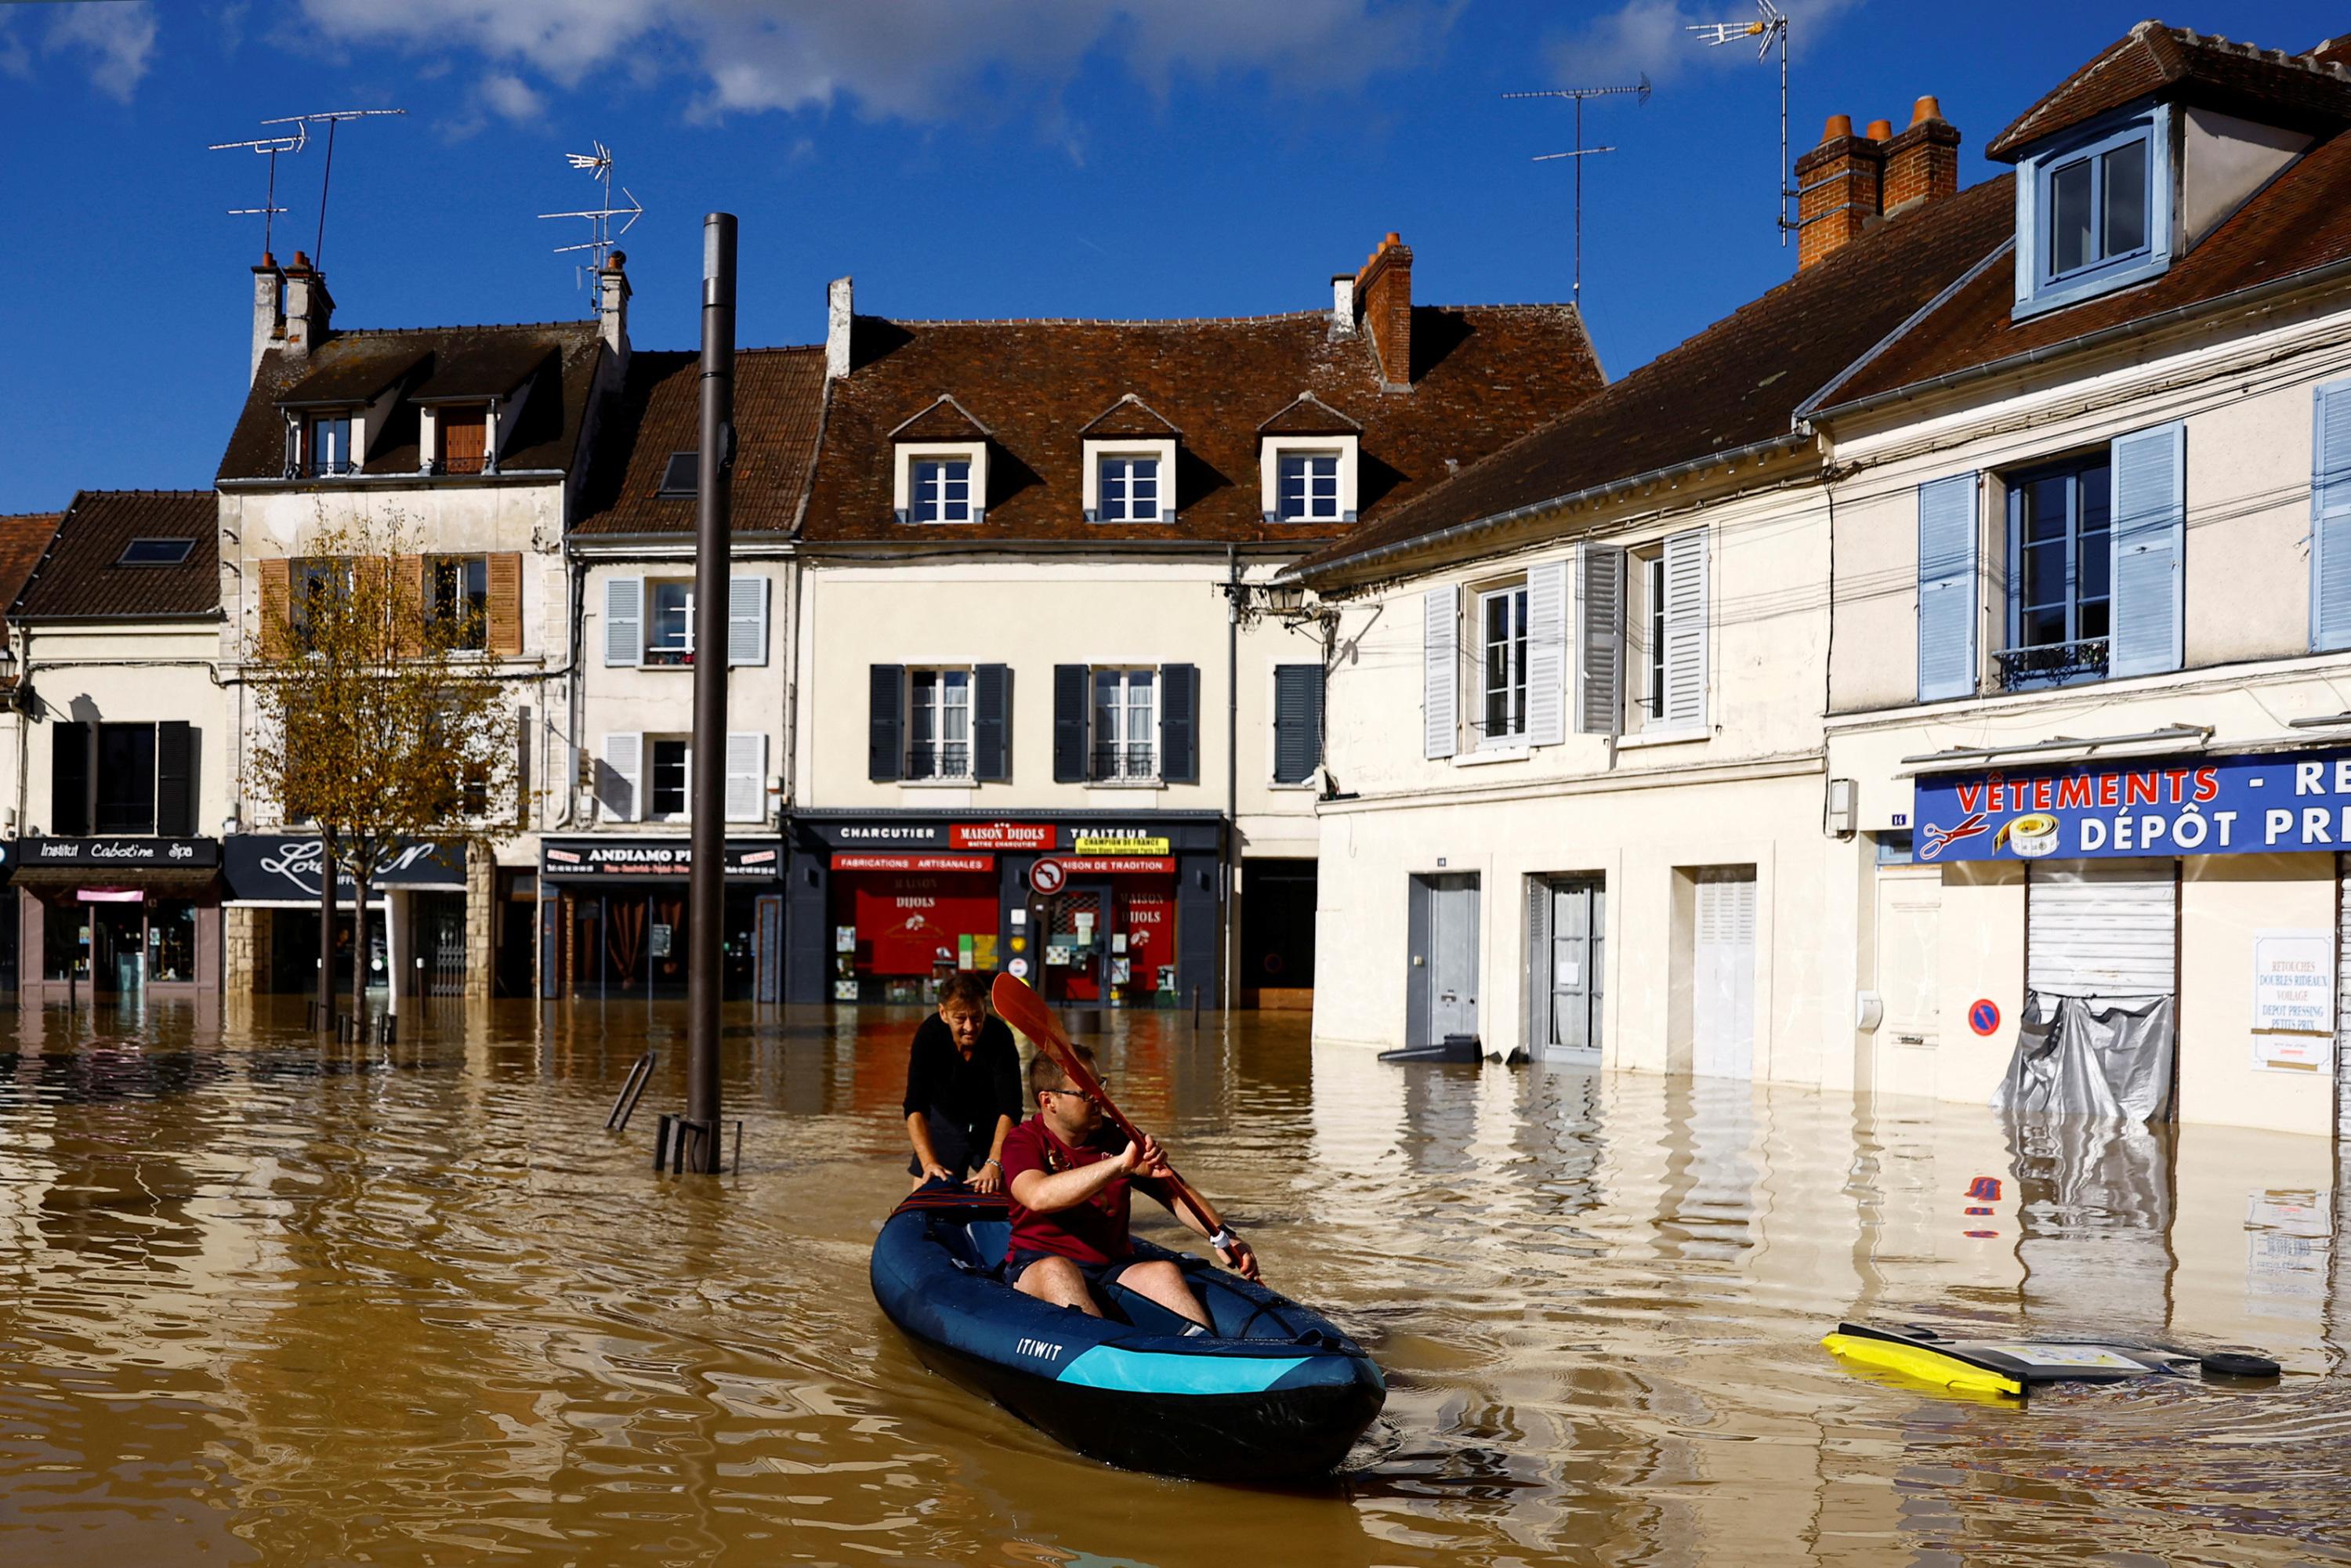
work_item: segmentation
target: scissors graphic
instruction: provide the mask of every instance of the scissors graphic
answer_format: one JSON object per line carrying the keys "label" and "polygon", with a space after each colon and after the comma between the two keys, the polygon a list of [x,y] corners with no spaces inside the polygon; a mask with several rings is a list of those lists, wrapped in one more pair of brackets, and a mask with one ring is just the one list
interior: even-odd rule
{"label": "scissors graphic", "polygon": [[1951,842],[1983,833],[1987,828],[1987,813],[1980,811],[1970,814],[1949,830],[1940,829],[1930,823],[1922,825],[1925,840],[1918,852],[1920,860],[1933,860]]}

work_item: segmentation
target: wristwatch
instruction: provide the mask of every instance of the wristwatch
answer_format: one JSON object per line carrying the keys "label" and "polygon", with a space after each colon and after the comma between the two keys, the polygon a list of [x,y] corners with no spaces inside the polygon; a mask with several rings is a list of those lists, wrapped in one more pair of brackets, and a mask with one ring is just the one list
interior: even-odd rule
{"label": "wristwatch", "polygon": [[1229,1250],[1238,1240],[1237,1234],[1228,1227],[1221,1227],[1207,1238],[1212,1247],[1221,1249]]}

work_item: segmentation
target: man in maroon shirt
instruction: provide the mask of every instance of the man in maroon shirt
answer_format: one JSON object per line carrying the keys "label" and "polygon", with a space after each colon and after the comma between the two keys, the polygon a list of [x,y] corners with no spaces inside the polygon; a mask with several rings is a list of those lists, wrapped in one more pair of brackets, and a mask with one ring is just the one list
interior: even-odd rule
{"label": "man in maroon shirt", "polygon": [[[1100,1317],[1090,1288],[1114,1281],[1206,1329],[1211,1326],[1205,1310],[1174,1262],[1135,1260],[1129,1241],[1130,1188],[1140,1188],[1206,1238],[1208,1234],[1190,1210],[1173,1205],[1163,1180],[1169,1169],[1155,1140],[1128,1143],[1107,1126],[1101,1107],[1072,1085],[1052,1057],[1040,1052],[1029,1066],[1029,1083],[1037,1112],[1006,1137],[1000,1159],[1010,1202],[1011,1234],[1004,1277],[1023,1293]],[[1227,1230],[1209,1238],[1223,1262],[1253,1280],[1259,1268],[1249,1247]],[[1078,1045],[1079,1055],[1092,1067],[1092,1050]]]}

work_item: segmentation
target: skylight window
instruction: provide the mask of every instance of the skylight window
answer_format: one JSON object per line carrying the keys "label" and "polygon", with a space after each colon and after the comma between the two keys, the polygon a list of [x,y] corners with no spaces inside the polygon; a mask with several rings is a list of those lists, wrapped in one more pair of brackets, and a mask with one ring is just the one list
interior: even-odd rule
{"label": "skylight window", "polygon": [[673,454],[669,459],[657,495],[665,497],[692,497],[698,494],[698,451],[685,451]]}
{"label": "skylight window", "polygon": [[195,540],[189,538],[135,538],[128,542],[116,564],[122,566],[170,567],[183,564],[190,558]]}

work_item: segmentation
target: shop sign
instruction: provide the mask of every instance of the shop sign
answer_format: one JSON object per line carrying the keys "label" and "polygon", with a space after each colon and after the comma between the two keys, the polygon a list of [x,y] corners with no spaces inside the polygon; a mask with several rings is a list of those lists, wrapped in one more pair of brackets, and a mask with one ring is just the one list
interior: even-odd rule
{"label": "shop sign", "polygon": [[1916,855],[1919,862],[2312,852],[2351,848],[2351,752],[2312,756],[2289,753],[2077,765],[2047,769],[1983,771],[1921,777],[1915,784]]}
{"label": "shop sign", "polygon": [[1000,821],[988,823],[954,824],[948,829],[951,847],[963,850],[1046,851],[1053,849],[1058,830],[1051,824]]}
{"label": "shop sign", "polygon": [[2253,1047],[2255,1066],[2270,1070],[2312,1071],[2331,1069],[2335,1014],[2334,963],[2335,934],[2324,928],[2263,929],[2253,932]]}
{"label": "shop sign", "polygon": [[885,822],[873,823],[828,824],[822,828],[832,842],[849,846],[938,845],[941,841],[941,828],[933,823]]}
{"label": "shop sign", "polygon": [[987,872],[994,870],[995,856],[984,854],[834,852],[830,858],[830,869],[836,872],[883,872],[948,873]]}
{"label": "shop sign", "polygon": [[221,841],[207,838],[126,837],[122,838],[28,838],[18,841],[17,857],[20,864],[104,868],[143,867],[212,867],[221,864]]}
{"label": "shop sign", "polygon": [[1061,855],[1052,862],[1061,867],[1065,875],[1133,874],[1174,874],[1177,864],[1173,857],[1135,854],[1111,855]]}
{"label": "shop sign", "polygon": [[[317,899],[321,892],[322,840],[317,836],[236,835],[225,841],[223,863],[232,898],[243,900]],[[370,880],[371,887],[423,886],[462,889],[465,885],[466,845],[463,841],[402,840],[390,861]],[[337,886],[356,891],[356,882],[347,862],[337,863]]]}
{"label": "shop sign", "polygon": [[1106,830],[1080,832],[1073,835],[1072,851],[1081,855],[1141,855],[1165,856],[1171,852],[1171,840],[1167,837],[1139,830]]}
{"label": "shop sign", "polygon": [[[546,841],[542,848],[542,873],[547,878],[572,882],[684,878],[689,874],[692,857],[690,843],[684,840],[601,840]],[[724,875],[737,880],[772,880],[781,875],[782,846],[775,841],[729,842],[724,847]]]}

